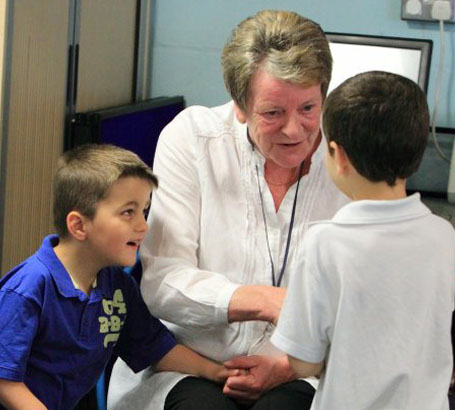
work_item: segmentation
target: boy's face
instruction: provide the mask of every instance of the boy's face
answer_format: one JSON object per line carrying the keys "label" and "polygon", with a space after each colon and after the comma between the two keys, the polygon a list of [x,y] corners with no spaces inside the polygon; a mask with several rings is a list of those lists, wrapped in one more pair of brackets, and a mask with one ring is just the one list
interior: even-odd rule
{"label": "boy's face", "polygon": [[100,267],[113,266],[130,266],[135,263],[138,246],[142,241],[148,228],[145,217],[145,213],[149,206],[152,189],[151,182],[135,177],[124,177],[115,182],[111,188],[107,197],[98,203],[94,219],[86,221],[87,239],[91,248],[93,257],[100,263]]}
{"label": "boy's face", "polygon": [[[344,175],[340,170],[340,166],[343,166],[340,162],[340,147],[335,144],[329,142],[327,147],[325,159],[325,165],[328,173],[337,188],[346,195],[349,197],[351,197],[346,185],[346,179]],[[324,136],[324,139],[328,140]],[[332,152],[329,151],[332,150]]]}

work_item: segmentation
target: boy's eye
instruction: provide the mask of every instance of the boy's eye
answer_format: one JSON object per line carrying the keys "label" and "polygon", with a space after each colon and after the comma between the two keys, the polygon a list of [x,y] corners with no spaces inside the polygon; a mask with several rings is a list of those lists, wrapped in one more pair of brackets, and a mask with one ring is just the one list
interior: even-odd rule
{"label": "boy's eye", "polygon": [[132,216],[134,214],[134,210],[133,209],[130,209],[123,211],[122,214],[128,216]]}
{"label": "boy's eye", "polygon": [[150,207],[148,207],[144,209],[143,212],[144,218],[147,219],[150,209]]}

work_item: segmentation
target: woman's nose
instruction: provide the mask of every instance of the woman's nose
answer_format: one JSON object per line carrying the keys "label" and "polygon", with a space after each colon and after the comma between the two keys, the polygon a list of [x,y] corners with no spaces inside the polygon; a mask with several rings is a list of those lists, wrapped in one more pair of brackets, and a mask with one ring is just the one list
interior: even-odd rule
{"label": "woman's nose", "polygon": [[299,114],[293,113],[295,114],[290,113],[292,114],[289,114],[283,127],[282,132],[287,135],[290,139],[295,140],[297,140],[301,138],[302,131],[302,127],[299,120],[298,115]]}

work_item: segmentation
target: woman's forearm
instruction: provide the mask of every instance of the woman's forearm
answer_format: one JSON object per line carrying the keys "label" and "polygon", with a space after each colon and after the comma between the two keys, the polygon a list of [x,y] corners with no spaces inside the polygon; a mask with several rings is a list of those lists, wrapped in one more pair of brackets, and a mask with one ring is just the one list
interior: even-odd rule
{"label": "woman's forearm", "polygon": [[234,292],[229,303],[228,318],[228,322],[235,322],[253,320],[258,320],[271,322],[276,324],[280,313],[282,304],[287,290],[284,288],[260,285],[252,285],[250,286],[241,286]]}

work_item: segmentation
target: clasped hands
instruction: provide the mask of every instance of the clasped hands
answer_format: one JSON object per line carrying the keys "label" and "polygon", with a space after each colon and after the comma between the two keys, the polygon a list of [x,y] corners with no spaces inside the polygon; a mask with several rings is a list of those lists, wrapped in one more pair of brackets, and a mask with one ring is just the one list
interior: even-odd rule
{"label": "clasped hands", "polygon": [[[224,372],[225,379],[223,389],[224,394],[242,403],[255,401],[265,392],[285,382],[292,380],[294,376],[286,356],[271,356],[254,355],[236,357],[224,363]],[[231,298],[229,309],[229,322],[253,320],[259,320],[276,324],[286,292],[285,288],[260,285],[252,285],[239,287]]]}
{"label": "clasped hands", "polygon": [[223,389],[223,393],[232,398],[242,403],[255,401],[265,392],[283,383],[293,379],[293,375],[286,357],[266,356],[254,355],[252,356],[242,356],[234,358],[224,363],[225,368],[229,370],[238,370],[226,378]]}

